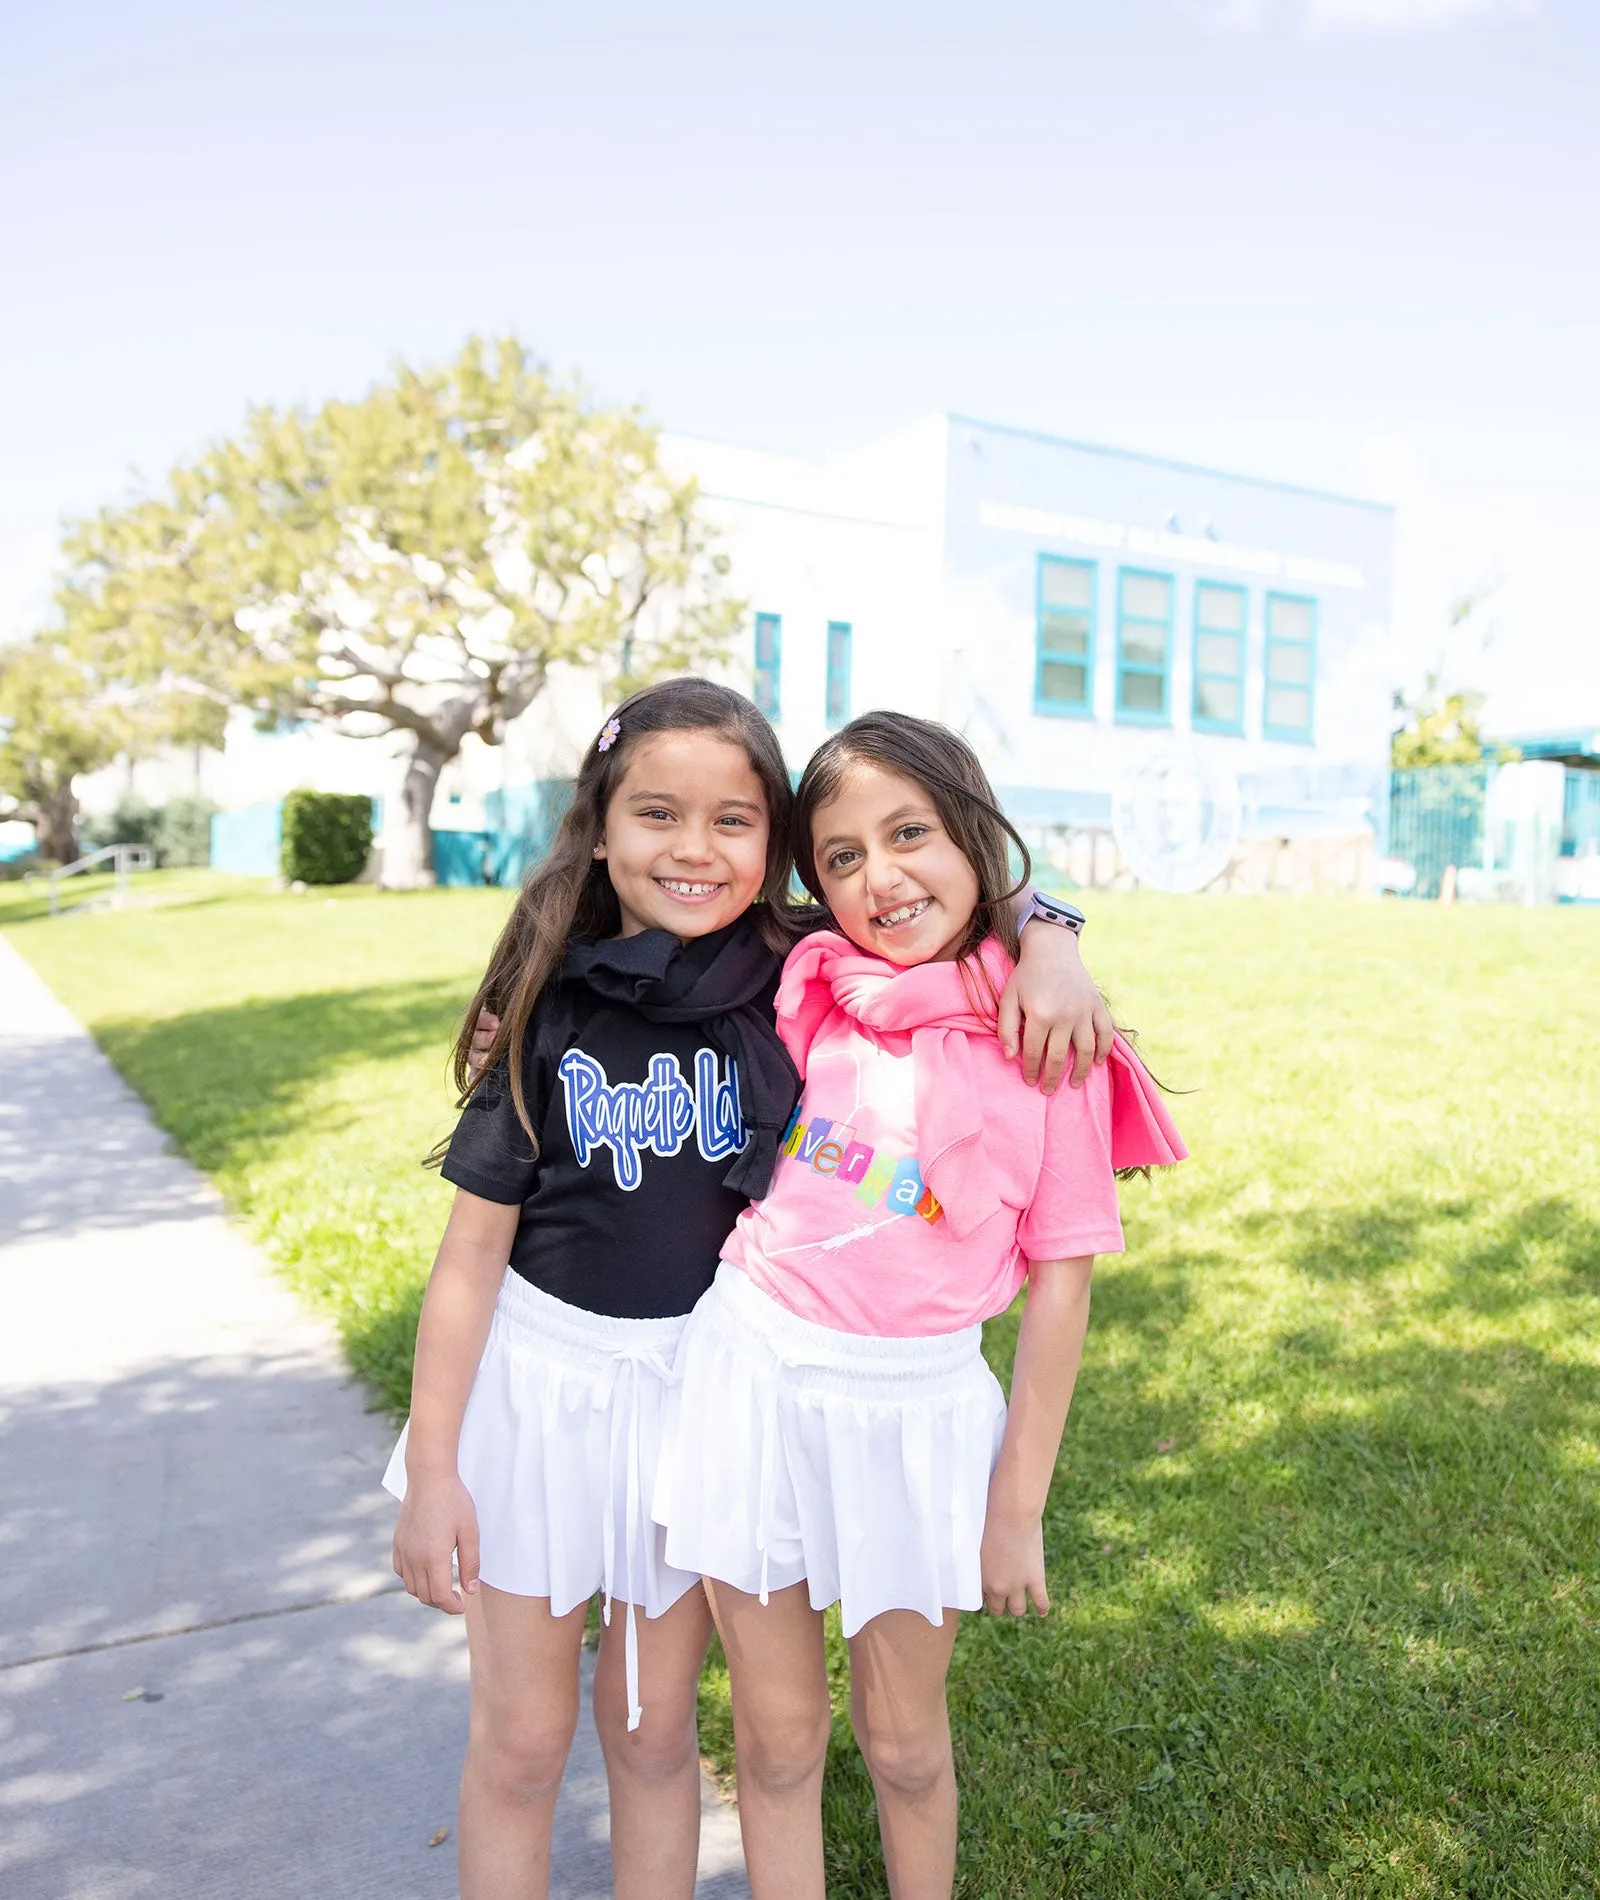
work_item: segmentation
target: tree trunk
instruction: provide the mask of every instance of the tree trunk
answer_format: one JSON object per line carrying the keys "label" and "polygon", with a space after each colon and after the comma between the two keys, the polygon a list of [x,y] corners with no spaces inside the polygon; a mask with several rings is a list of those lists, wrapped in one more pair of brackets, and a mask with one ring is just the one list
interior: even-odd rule
{"label": "tree trunk", "polygon": [[70,778],[67,783],[37,798],[29,814],[35,826],[38,855],[64,865],[75,861],[79,855],[78,830],[78,803]]}
{"label": "tree trunk", "polygon": [[386,816],[383,830],[381,885],[388,889],[425,889],[434,883],[430,823],[432,805],[441,769],[460,747],[446,747],[419,732],[401,790],[399,812],[392,818]]}

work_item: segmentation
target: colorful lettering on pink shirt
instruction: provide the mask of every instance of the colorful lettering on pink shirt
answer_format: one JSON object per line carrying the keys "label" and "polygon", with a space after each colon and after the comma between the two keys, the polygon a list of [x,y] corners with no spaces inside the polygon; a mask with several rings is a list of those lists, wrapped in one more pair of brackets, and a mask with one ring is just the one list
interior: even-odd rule
{"label": "colorful lettering on pink shirt", "polygon": [[931,1224],[941,1219],[943,1209],[925,1182],[918,1159],[877,1153],[870,1145],[856,1141],[854,1128],[819,1117],[804,1125],[797,1106],[783,1134],[781,1155],[797,1160],[819,1175],[854,1189],[856,1200],[868,1208],[884,1204],[893,1214],[917,1215]]}

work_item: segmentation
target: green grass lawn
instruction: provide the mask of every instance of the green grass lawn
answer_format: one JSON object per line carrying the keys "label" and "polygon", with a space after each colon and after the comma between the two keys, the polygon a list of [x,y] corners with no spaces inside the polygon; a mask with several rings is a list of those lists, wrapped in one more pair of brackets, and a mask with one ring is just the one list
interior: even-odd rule
{"label": "green grass lawn", "polygon": [[[1472,1895],[1533,1899],[1600,1892],[1600,1650],[1595,1535],[1600,1526],[1600,915],[1280,900],[1093,897],[1089,957],[1164,1080],[1195,1092],[1174,1103],[1195,1158],[1170,1176],[1123,1190],[1130,1250],[1099,1274],[1090,1340],[1046,1529],[1056,1610],[1046,1625],[965,1620],[950,1694],[965,1801],[960,1892],[966,1896]],[[445,1049],[506,902],[502,893],[281,895],[196,874],[155,874],[171,905],[53,922],[28,917],[24,892],[0,889],[0,921],[299,1285],[338,1320],[353,1361],[386,1403],[403,1404],[416,1306],[450,1191],[415,1164],[450,1118]],[[831,1895],[883,1894],[869,1787],[840,1719],[826,1792]],[[702,1703],[705,1746],[729,1755],[725,1679],[712,1667]],[[1004,1377],[1015,1334],[1011,1318],[989,1328],[988,1351]]]}

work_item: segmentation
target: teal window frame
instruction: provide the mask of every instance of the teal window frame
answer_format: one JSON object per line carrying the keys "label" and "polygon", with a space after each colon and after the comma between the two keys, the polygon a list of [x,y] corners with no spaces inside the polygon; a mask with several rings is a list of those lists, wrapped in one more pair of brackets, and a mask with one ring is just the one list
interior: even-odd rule
{"label": "teal window frame", "polygon": [[[1316,666],[1318,623],[1318,601],[1313,597],[1270,592],[1265,596],[1264,611],[1262,729],[1264,738],[1289,743],[1314,744],[1316,696]],[[1269,716],[1274,683],[1298,689],[1303,685],[1307,698],[1307,718],[1304,728],[1291,728],[1274,725]],[[1305,640],[1291,638],[1273,632],[1273,608],[1279,602],[1308,608],[1310,632]],[[1307,653],[1305,681],[1273,681],[1274,654],[1285,649],[1302,649]]]}
{"label": "teal window frame", "polygon": [[[1202,578],[1196,582],[1194,594],[1192,651],[1193,655],[1192,724],[1195,730],[1211,733],[1239,736],[1244,732],[1245,689],[1249,626],[1249,597],[1247,587]],[[1202,597],[1209,593],[1229,594],[1237,598],[1240,604],[1240,625],[1236,637],[1226,631],[1204,628],[1201,609]],[[1226,673],[1201,667],[1201,640],[1204,633],[1223,638],[1237,637],[1238,656],[1236,672]],[[1202,713],[1200,687],[1203,680],[1232,684],[1236,690],[1237,715],[1232,721],[1219,719]]]}
{"label": "teal window frame", "polygon": [[[1034,692],[1034,710],[1037,715],[1093,719],[1098,611],[1098,564],[1092,561],[1040,552],[1037,558],[1035,600],[1036,658]],[[1060,610],[1045,602],[1045,586],[1048,570],[1053,567],[1065,567],[1087,573],[1089,577],[1088,636],[1084,659],[1085,691],[1081,701],[1066,700],[1048,695],[1044,686],[1046,663],[1062,661],[1062,655],[1048,651],[1045,644],[1046,613]]]}
{"label": "teal window frame", "polygon": [[830,729],[846,724],[851,716],[851,677],[853,653],[853,624],[841,621],[828,621],[827,627],[825,694],[825,720]]}
{"label": "teal window frame", "polygon": [[[1142,568],[1120,567],[1117,573],[1117,664],[1115,711],[1118,722],[1163,727],[1171,725],[1171,687],[1173,624],[1176,601],[1176,579],[1175,574]],[[1147,579],[1164,583],[1168,591],[1168,610],[1164,622],[1126,612],[1124,583],[1130,579]],[[1126,633],[1129,626],[1161,629],[1163,658],[1159,667],[1143,661],[1129,661],[1126,656]],[[1159,711],[1127,705],[1124,700],[1124,680],[1130,674],[1145,677],[1158,677],[1162,683],[1162,705]]]}
{"label": "teal window frame", "polygon": [[758,708],[770,721],[777,722],[781,716],[781,671],[782,615],[757,612],[754,620],[753,698]]}

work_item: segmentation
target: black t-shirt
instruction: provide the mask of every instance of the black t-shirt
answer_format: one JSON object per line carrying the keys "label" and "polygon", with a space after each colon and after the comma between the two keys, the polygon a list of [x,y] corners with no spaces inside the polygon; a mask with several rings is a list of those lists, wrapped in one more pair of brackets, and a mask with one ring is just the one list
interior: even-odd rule
{"label": "black t-shirt", "polygon": [[[737,1063],[713,1044],[703,1023],[650,1022],[624,1002],[608,1001],[583,984],[556,980],[541,995],[524,1045],[523,1082],[528,1110],[540,1142],[537,1160],[516,1115],[504,1070],[488,1077],[465,1106],[440,1171],[447,1180],[487,1200],[522,1206],[509,1264],[522,1278],[568,1304],[608,1317],[657,1318],[687,1314],[714,1277],[721,1247],[748,1198],[722,1184],[746,1140]],[[759,1002],[770,1021],[776,975]]]}

